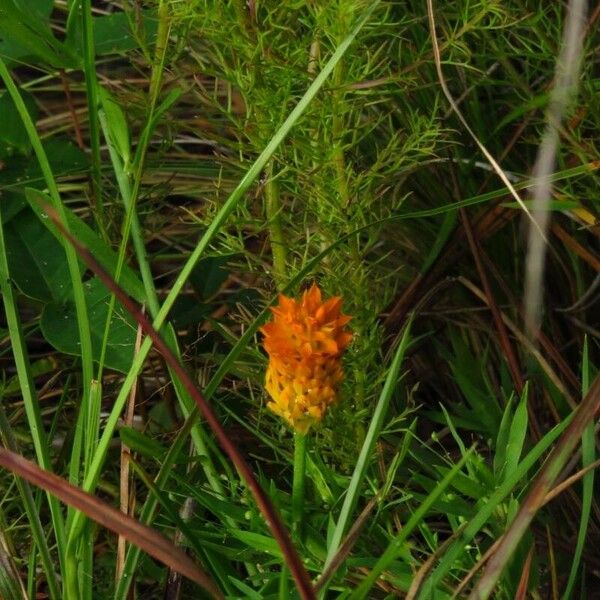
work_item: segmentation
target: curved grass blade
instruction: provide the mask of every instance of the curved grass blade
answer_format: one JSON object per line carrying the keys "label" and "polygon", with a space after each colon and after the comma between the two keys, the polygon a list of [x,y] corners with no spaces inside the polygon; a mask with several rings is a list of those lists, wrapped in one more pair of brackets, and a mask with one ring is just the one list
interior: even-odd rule
{"label": "curved grass blade", "polygon": [[454,478],[467,462],[474,452],[474,446],[464,454],[459,462],[451,468],[445,476],[420,505],[410,518],[397,537],[393,539],[368,575],[354,592],[349,596],[349,600],[360,600],[368,597],[367,594],[382,572],[396,559],[408,537],[417,526],[421,523],[427,512],[450,484]]}
{"label": "curved grass blade", "polygon": [[71,505],[91,519],[124,537],[161,562],[190,579],[210,593],[213,598],[224,598],[214,583],[190,558],[185,552],[159,533],[122,513],[117,509],[72,485],[65,480],[41,468],[17,454],[4,448],[0,448],[0,465],[31,483],[51,493],[65,503]]}
{"label": "curved grass blade", "polygon": [[516,516],[506,531],[502,540],[494,555],[488,563],[483,575],[474,588],[470,596],[470,600],[476,600],[488,598],[506,565],[518,544],[527,530],[537,511],[543,503],[545,497],[550,491],[555,481],[589,424],[593,422],[594,417],[600,407],[600,376],[597,376],[587,395],[575,411],[574,416],[567,429],[541,471]]}
{"label": "curved grass blade", "polygon": [[[571,596],[576,580],[587,533],[592,506],[594,486],[594,470],[592,469],[583,476],[583,490],[580,526],[571,568],[565,591],[562,600],[568,600]],[[582,439],[582,469],[588,468],[595,462],[595,435],[594,426],[591,422],[585,430]],[[582,360],[582,393],[587,393],[590,381],[590,366],[587,337],[585,339]]]}

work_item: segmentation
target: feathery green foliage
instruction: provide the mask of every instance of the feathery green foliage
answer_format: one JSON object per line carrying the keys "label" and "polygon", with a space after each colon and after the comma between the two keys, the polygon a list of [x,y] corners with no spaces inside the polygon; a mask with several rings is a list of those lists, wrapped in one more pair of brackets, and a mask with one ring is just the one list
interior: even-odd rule
{"label": "feathery green foliage", "polygon": [[[600,525],[595,497],[595,454],[591,420],[554,484],[566,487],[549,502],[529,497],[551,449],[568,447],[567,429],[581,402],[595,403],[598,356],[598,233],[596,124],[600,113],[594,57],[598,41],[596,12],[587,16],[579,89],[558,130],[561,141],[553,181],[542,336],[528,339],[521,315],[526,246],[520,209],[456,116],[440,88],[425,0],[236,1],[230,0],[75,2],[0,0],[0,246],[1,320],[0,431],[3,444],[129,513],[182,546],[227,598],[296,598],[288,563],[246,486],[207,426],[183,385],[144,338],[136,343],[137,323],[69,247],[42,208],[52,202],[69,229],[146,311],[206,397],[279,513],[320,598],[467,598],[490,559],[521,509],[536,505],[536,515],[509,558],[489,597],[582,598],[598,584],[595,543]],[[551,93],[568,8],[566,4],[463,0],[432,4],[444,78],[468,125],[526,200]],[[198,598],[207,593],[77,512],[3,470],[0,474],[0,593],[75,598]],[[293,433],[267,406],[260,333],[279,291],[295,297],[316,281],[326,297],[341,296],[354,338],[343,357],[345,376],[338,401],[297,451],[295,472]]]}

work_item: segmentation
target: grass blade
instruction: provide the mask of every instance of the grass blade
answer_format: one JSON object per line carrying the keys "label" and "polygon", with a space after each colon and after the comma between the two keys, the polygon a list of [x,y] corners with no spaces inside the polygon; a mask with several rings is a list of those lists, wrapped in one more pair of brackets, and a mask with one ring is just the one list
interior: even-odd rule
{"label": "grass blade", "polygon": [[[563,600],[569,600],[576,582],[579,567],[587,532],[592,506],[594,486],[594,469],[584,475],[580,526],[570,572],[565,591],[563,595]],[[585,430],[582,439],[582,469],[588,468],[595,460],[595,437],[594,424],[590,423]],[[582,393],[586,394],[589,390],[590,380],[590,366],[587,336],[584,343],[582,362]]]}
{"label": "grass blade", "polygon": [[459,462],[451,468],[442,480],[419,506],[402,529],[400,533],[388,546],[377,562],[371,570],[368,576],[350,596],[348,600],[360,600],[367,597],[369,591],[379,576],[396,558],[406,540],[412,532],[422,521],[427,512],[450,484],[454,478],[460,471],[474,452],[474,448],[470,448],[463,456]]}
{"label": "grass blade", "polygon": [[398,380],[400,370],[410,339],[410,328],[411,322],[409,321],[406,326],[392,362],[383,387],[353,473],[328,550],[325,568],[331,563],[340,545],[354,511],[359,497],[360,489],[365,476],[373,449],[381,431],[390,401]]}

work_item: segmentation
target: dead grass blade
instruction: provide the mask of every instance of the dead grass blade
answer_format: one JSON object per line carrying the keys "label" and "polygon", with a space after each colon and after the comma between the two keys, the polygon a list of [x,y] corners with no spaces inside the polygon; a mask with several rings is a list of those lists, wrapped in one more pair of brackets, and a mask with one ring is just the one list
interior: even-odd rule
{"label": "dead grass blade", "polygon": [[5,448],[0,448],[0,465],[29,482],[49,492],[63,502],[86,514],[92,520],[122,536],[155,558],[193,581],[210,593],[213,598],[221,599],[223,596],[216,585],[192,560],[188,555],[161,534],[142,524],[101,500],[72,485],[56,475],[42,469],[32,462]]}

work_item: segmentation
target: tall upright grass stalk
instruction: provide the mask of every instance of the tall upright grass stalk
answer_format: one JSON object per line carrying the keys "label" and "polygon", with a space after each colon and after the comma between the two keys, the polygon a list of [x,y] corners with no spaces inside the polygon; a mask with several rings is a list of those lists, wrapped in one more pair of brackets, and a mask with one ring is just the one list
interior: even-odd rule
{"label": "tall upright grass stalk", "polygon": [[[562,599],[567,600],[572,596],[577,579],[582,555],[590,520],[592,510],[595,470],[591,470],[583,476],[583,491],[580,523],[574,555],[570,572]],[[595,435],[595,426],[593,422],[588,425],[583,434],[582,441],[582,469],[588,469],[593,465],[596,456]],[[591,379],[588,339],[586,335],[582,356],[582,399],[588,393]]]}

